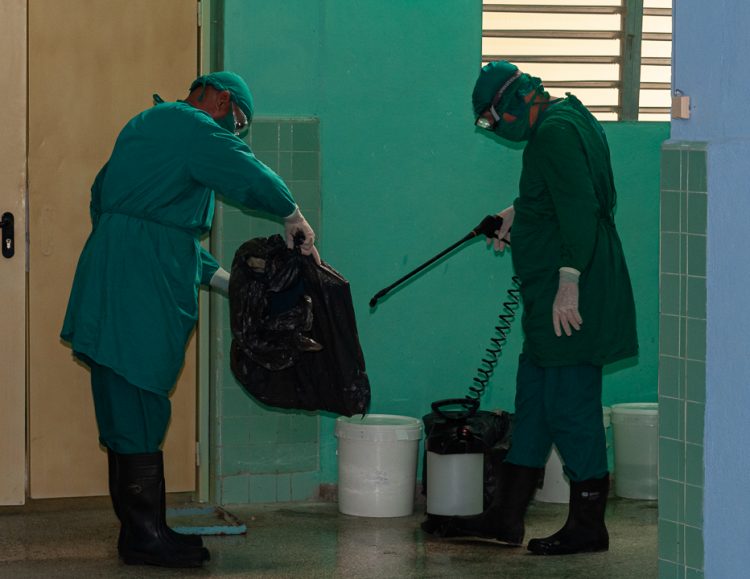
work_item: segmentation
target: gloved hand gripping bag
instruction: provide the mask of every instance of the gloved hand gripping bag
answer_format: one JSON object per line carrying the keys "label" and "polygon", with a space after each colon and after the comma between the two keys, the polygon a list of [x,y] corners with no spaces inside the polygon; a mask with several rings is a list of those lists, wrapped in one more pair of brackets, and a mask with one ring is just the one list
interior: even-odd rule
{"label": "gloved hand gripping bag", "polygon": [[232,266],[229,288],[230,322],[232,339],[230,367],[235,377],[249,394],[262,403],[275,407],[304,410],[322,410],[347,416],[366,413],[370,400],[370,385],[358,336],[349,283],[326,262],[318,266],[311,256],[302,256],[298,250],[289,250],[281,236],[275,235],[268,238],[255,238],[244,243],[235,254]]}

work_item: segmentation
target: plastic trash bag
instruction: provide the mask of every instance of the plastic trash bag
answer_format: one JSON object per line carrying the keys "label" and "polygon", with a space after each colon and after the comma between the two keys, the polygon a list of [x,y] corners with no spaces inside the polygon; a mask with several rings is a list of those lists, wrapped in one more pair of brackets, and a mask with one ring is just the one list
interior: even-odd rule
{"label": "plastic trash bag", "polygon": [[370,400],[370,387],[356,327],[356,321],[348,282],[326,262],[318,266],[311,256],[303,256],[296,250],[289,250],[280,235],[258,238],[247,241],[236,251],[232,265],[229,288],[230,322],[232,339],[230,367],[235,377],[249,394],[261,402],[274,407],[308,410],[323,410],[347,416],[366,413]]}

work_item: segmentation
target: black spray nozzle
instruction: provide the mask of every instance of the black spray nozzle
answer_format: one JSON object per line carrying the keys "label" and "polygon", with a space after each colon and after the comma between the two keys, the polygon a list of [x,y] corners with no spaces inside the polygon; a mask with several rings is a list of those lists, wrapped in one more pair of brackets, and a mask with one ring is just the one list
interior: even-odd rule
{"label": "black spray nozzle", "polygon": [[499,215],[487,215],[472,231],[474,236],[482,234],[489,238],[493,238],[495,236],[495,232],[499,231],[503,223],[503,218]]}
{"label": "black spray nozzle", "polygon": [[369,305],[371,308],[375,306],[380,298],[387,294],[390,288],[386,288],[381,290],[374,295],[369,302]]}
{"label": "black spray nozzle", "polygon": [[462,244],[474,238],[479,234],[483,234],[489,238],[493,238],[495,234],[502,226],[503,220],[499,215],[487,215],[484,219],[465,236],[461,239],[392,284],[376,293],[371,299],[369,303],[370,307],[375,307],[379,299],[383,297],[393,289],[408,279],[421,271]]}

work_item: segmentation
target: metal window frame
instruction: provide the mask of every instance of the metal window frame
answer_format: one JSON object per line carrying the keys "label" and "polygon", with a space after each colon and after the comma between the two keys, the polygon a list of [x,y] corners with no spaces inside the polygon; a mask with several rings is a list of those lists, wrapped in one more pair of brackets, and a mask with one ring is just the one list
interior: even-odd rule
{"label": "metal window frame", "polygon": [[672,9],[644,7],[644,0],[623,0],[619,6],[567,6],[561,5],[483,4],[483,13],[564,14],[590,14],[621,15],[620,31],[532,30],[482,29],[482,38],[600,39],[620,41],[619,56],[511,55],[482,54],[482,61],[506,59],[515,63],[615,64],[619,66],[620,76],[618,81],[584,80],[562,81],[545,81],[546,87],[584,88],[615,88],[618,92],[618,106],[589,106],[592,112],[616,112],[619,120],[638,120],[640,115],[669,113],[669,107],[640,107],[640,90],[662,90],[671,88],[671,83],[641,82],[640,76],[641,66],[671,66],[671,58],[641,57],[642,41],[672,41],[672,33],[643,32],[643,16],[672,16]]}

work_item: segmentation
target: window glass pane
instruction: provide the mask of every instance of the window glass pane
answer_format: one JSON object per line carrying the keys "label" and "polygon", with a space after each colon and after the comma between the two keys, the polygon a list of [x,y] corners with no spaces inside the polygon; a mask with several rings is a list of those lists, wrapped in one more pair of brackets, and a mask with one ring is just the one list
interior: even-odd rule
{"label": "window glass pane", "polygon": [[493,55],[503,59],[507,55],[548,55],[552,56],[567,55],[619,56],[620,42],[616,40],[586,40],[552,39],[500,38],[485,37],[482,44],[483,55]]}
{"label": "window glass pane", "polygon": [[664,82],[671,83],[671,67],[667,66],[653,66],[645,65],[641,67],[641,82]]}
{"label": "window glass pane", "polygon": [[639,102],[639,107],[671,107],[671,92],[668,90],[651,90],[643,89],[640,91]]}
{"label": "window glass pane", "polygon": [[643,40],[641,52],[642,57],[654,57],[671,58],[671,42],[659,41],[653,41]]}
{"label": "window glass pane", "polygon": [[619,15],[605,15],[593,14],[589,15],[571,14],[513,13],[483,12],[483,30],[522,30],[526,29],[539,30],[588,30],[619,31],[621,19]]}
{"label": "window glass pane", "polygon": [[517,63],[519,67],[525,72],[541,78],[545,81],[581,81],[594,80],[619,81],[619,66],[615,64],[582,64],[576,63],[572,64],[562,63],[538,63],[530,62],[528,63]]}
{"label": "window glass pane", "polygon": [[618,103],[618,91],[615,89],[592,89],[556,87],[548,91],[553,96],[564,97],[566,92],[572,93],[584,104],[588,106],[616,106]]}
{"label": "window glass pane", "polygon": [[542,4],[572,6],[580,5],[587,6],[620,6],[623,0],[599,0],[595,1],[579,0],[544,0],[541,2],[538,0],[484,0],[484,5],[504,5],[511,4],[528,5],[532,6]]}
{"label": "window glass pane", "polygon": [[665,113],[651,114],[640,112],[638,118],[639,121],[650,122],[670,122],[671,118],[669,113]]}
{"label": "window glass pane", "polygon": [[672,33],[672,20],[670,17],[658,16],[652,16],[644,15],[642,28],[643,32]]}
{"label": "window glass pane", "polygon": [[644,0],[644,8],[667,8],[672,9],[672,0]]}

